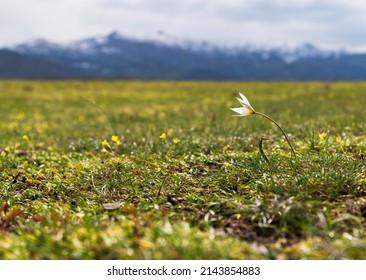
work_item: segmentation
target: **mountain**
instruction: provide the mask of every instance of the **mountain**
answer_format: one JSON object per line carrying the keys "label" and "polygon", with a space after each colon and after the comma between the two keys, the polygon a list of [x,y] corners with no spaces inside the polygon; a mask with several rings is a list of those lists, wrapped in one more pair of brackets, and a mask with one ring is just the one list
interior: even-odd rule
{"label": "mountain", "polygon": [[21,54],[10,50],[4,49],[0,49],[0,78],[19,78],[42,79],[61,79],[72,78],[76,75],[81,76],[86,76],[86,74],[75,70],[75,69],[66,66],[60,65],[44,60]]}
{"label": "mountain", "polygon": [[[263,47],[251,45],[229,47],[189,40],[183,40],[159,32],[156,36],[137,38],[126,37],[116,32],[113,32],[105,36],[93,37],[65,44],[58,44],[43,40],[37,40],[17,45],[11,48],[12,51],[19,53],[22,57],[36,62],[37,66],[32,73],[40,77],[49,78],[49,71],[41,72],[47,62],[55,73],[53,77],[58,78],[83,78],[87,77],[102,78],[164,79],[169,80],[362,80],[366,79],[366,54],[354,54],[337,51],[324,51],[308,43],[297,47]],[[1,72],[0,77],[12,75]],[[4,64],[0,57],[0,63]],[[43,68],[38,71],[39,67]]]}

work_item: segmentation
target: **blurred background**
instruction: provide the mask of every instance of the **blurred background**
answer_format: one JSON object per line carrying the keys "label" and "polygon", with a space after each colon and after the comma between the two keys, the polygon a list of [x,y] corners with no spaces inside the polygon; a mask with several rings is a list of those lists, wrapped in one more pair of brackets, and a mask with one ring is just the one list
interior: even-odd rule
{"label": "blurred background", "polygon": [[0,0],[0,79],[110,79],[187,80],[366,80],[366,6],[361,0],[286,0],[189,0],[185,1],[169,0]]}

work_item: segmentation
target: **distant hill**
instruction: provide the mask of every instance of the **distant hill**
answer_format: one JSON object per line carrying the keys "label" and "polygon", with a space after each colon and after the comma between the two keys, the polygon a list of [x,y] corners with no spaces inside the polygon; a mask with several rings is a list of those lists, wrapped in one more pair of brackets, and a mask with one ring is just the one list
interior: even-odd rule
{"label": "distant hill", "polygon": [[72,78],[76,76],[87,76],[85,74],[63,65],[59,65],[48,61],[25,55],[12,51],[4,49],[0,49],[0,78],[18,78],[41,79],[59,79]]}
{"label": "distant hill", "polygon": [[213,45],[206,42],[185,41],[169,37],[149,38],[129,38],[114,32],[105,36],[93,37],[66,44],[57,44],[43,40],[37,40],[13,46],[10,51],[3,50],[0,59],[0,77],[7,78],[83,78],[87,77],[104,78],[160,79],[171,80],[366,80],[366,54],[354,54],[343,52],[334,52],[321,50],[311,44],[307,44],[294,48],[267,48],[251,46],[227,47]]}

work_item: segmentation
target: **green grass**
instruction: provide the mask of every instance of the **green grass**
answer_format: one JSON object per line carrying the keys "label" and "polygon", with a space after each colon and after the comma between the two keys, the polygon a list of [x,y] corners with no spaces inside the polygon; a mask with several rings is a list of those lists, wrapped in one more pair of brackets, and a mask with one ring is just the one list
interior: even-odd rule
{"label": "green grass", "polygon": [[[149,82],[129,81],[83,82],[73,81],[55,82],[1,81],[0,87],[0,259],[366,259],[366,121],[365,117],[366,83],[331,83]],[[269,115],[279,122],[289,136],[297,152],[297,158],[292,158],[288,145],[278,128],[259,116],[234,118],[228,108],[239,106],[235,98],[238,91],[245,93],[255,109]],[[258,146],[260,137],[270,138],[262,144],[269,163],[259,153]],[[118,136],[121,144],[111,141],[113,135]],[[159,138],[165,132],[166,139]]]}

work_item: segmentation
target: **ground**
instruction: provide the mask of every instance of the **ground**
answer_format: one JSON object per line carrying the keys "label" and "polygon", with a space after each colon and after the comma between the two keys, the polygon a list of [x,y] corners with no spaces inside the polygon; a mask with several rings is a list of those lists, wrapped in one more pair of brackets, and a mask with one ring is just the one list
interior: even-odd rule
{"label": "ground", "polygon": [[[366,124],[365,119],[366,83],[316,82],[162,82],[116,81],[1,81],[0,86],[0,259],[366,259]],[[235,98],[239,91],[247,96],[255,110],[267,114],[277,121],[288,135],[296,151],[296,158],[292,154],[279,128],[260,116],[234,117],[228,108],[240,106]],[[258,150],[261,137],[269,138],[262,145],[268,162]]]}

